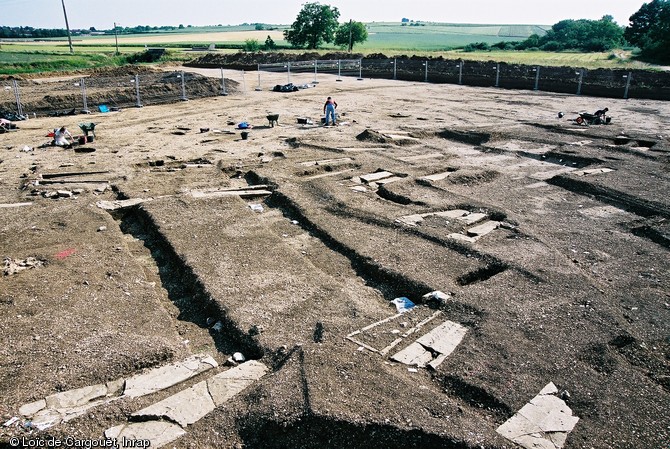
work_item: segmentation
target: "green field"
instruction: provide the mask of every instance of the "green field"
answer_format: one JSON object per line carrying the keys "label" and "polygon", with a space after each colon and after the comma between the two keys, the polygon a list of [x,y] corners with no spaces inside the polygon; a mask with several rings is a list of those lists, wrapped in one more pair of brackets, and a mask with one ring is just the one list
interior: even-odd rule
{"label": "green field", "polygon": [[[61,38],[36,41],[20,40],[0,42],[0,74],[73,70],[94,67],[121,65],[125,63],[123,56],[142,52],[147,47],[162,47],[170,49],[167,60],[177,63],[195,58],[198,54],[191,51],[193,47],[205,47],[214,42],[219,52],[237,51],[243,47],[247,39],[255,39],[262,45],[267,35],[271,34],[280,52],[292,48],[283,40],[282,31],[287,26],[273,25],[274,30],[256,30],[254,25],[189,27],[175,30],[137,34],[122,34],[118,37],[120,57],[115,55],[116,47],[113,35],[95,36],[77,36],[72,39],[76,54],[70,55],[67,39]],[[534,51],[492,51],[464,52],[460,50],[467,45],[478,42],[492,44],[502,41],[520,41],[533,34],[543,34],[551,27],[540,25],[453,24],[439,23],[422,23],[418,25],[382,22],[367,23],[369,38],[364,44],[355,46],[354,51],[365,54],[382,53],[389,55],[411,55],[498,61],[512,63],[547,65],[560,65],[590,68],[608,67],[613,68],[647,67],[629,59],[630,52],[617,51],[615,56],[610,53],[584,53],[564,52],[558,53]],[[319,51],[324,52],[341,50],[331,45],[326,45]]]}

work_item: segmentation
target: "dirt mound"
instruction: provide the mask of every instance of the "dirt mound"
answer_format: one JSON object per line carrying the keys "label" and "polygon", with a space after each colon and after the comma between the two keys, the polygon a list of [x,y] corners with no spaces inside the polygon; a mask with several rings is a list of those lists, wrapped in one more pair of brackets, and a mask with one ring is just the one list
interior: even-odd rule
{"label": "dirt mound", "polygon": [[259,64],[268,64],[300,61],[323,60],[354,59],[359,59],[364,56],[361,54],[353,54],[342,52],[333,52],[324,54],[320,54],[316,52],[294,53],[268,52],[269,53],[259,52],[254,53],[244,52],[240,52],[232,54],[221,54],[209,53],[184,65],[191,67],[216,67],[225,66],[231,68],[244,67],[255,68]]}
{"label": "dirt mound", "polygon": [[355,137],[357,140],[366,142],[387,143],[389,142],[389,139],[382,134],[373,130],[367,129]]}
{"label": "dirt mound", "polygon": [[453,184],[471,185],[477,185],[490,182],[496,179],[501,174],[494,170],[473,171],[469,170],[459,170],[447,179]]}

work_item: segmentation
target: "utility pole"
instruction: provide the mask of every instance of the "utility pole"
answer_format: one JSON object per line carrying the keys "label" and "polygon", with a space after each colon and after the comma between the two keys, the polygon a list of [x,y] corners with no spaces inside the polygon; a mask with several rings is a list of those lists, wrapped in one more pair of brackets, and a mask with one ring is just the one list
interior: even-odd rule
{"label": "utility pole", "polygon": [[349,40],[349,46],[348,50],[350,54],[351,53],[353,48],[352,37],[352,19],[350,19],[349,26],[350,33]]}
{"label": "utility pole", "polygon": [[118,23],[114,22],[115,44],[116,42],[116,54],[117,56],[121,53],[119,53],[118,41],[117,24]]}
{"label": "utility pole", "polygon": [[66,27],[68,36],[69,48],[71,54],[73,54],[74,53],[71,36],[65,5],[64,0],[61,0],[63,9]]}

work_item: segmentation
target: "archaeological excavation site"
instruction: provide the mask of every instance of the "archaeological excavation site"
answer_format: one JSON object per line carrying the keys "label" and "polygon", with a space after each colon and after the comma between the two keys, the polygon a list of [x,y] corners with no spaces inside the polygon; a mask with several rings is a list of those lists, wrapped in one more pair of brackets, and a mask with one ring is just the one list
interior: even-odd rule
{"label": "archaeological excavation site", "polygon": [[[584,95],[323,75],[318,83],[288,92],[272,91],[285,77],[256,90],[231,69],[228,95],[217,94],[217,69],[183,69],[202,82],[201,99],[52,117],[39,111],[0,137],[0,247],[4,265],[0,282],[0,446],[37,447],[50,441],[69,442],[60,447],[244,448],[663,449],[670,439],[670,102],[657,100],[597,98]],[[41,80],[22,100],[48,109],[48,80]],[[52,147],[50,133],[65,125],[75,137],[75,145]],[[324,103],[329,95],[337,102],[337,126],[322,126]],[[602,124],[579,122],[577,117],[607,107],[610,120]],[[79,139],[84,123],[95,124],[89,139]],[[97,88],[93,74],[88,84],[93,99]]]}

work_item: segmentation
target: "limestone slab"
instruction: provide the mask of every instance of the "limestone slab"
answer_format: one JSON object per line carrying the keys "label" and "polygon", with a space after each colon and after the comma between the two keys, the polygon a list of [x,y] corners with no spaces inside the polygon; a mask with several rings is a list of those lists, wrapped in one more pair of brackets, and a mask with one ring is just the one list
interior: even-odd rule
{"label": "limestone slab", "polygon": [[186,431],[176,424],[165,421],[149,421],[147,422],[133,423],[116,426],[106,430],[104,436],[110,439],[115,439],[121,444],[124,440],[149,440],[151,443],[150,448],[159,448],[185,435]]}
{"label": "limestone slab", "polygon": [[403,216],[396,220],[399,222],[408,225],[412,226],[416,226],[423,221],[424,214],[412,214],[414,215]]}
{"label": "limestone slab", "polygon": [[268,369],[264,364],[252,360],[231,369],[218,374],[206,380],[209,392],[214,402],[215,406],[220,406],[234,396],[239,393],[266,374]]}
{"label": "limestone slab", "polygon": [[438,173],[422,177],[421,179],[431,182],[439,181],[444,179],[453,173],[454,172],[441,172],[443,173]]}
{"label": "limestone slab", "polygon": [[42,399],[37,401],[30,403],[24,405],[19,408],[19,413],[24,416],[31,416],[35,414],[46,407],[46,399]]}
{"label": "limestone slab", "polygon": [[379,180],[382,179],[390,177],[394,175],[393,173],[386,171],[379,171],[381,172],[377,172],[364,175],[361,175],[360,178],[363,182],[368,183],[374,182]]}
{"label": "limestone slab", "polygon": [[433,215],[440,217],[447,218],[455,219],[458,218],[463,217],[469,214],[469,212],[465,210],[455,209],[456,210],[452,210],[436,212]]}
{"label": "limestone slab", "polygon": [[207,385],[207,381],[202,381],[187,389],[181,391],[163,400],[132,414],[135,417],[165,417],[177,423],[183,427],[194,423],[215,409],[215,405],[208,391]]}
{"label": "limestone slab", "polygon": [[457,220],[464,222],[467,225],[473,224],[478,222],[486,218],[487,215],[483,213],[471,213],[469,214],[461,217],[457,217]]}
{"label": "limestone slab", "polygon": [[51,395],[45,398],[46,407],[50,409],[65,409],[87,405],[88,404],[95,399],[106,396],[108,390],[105,384],[97,384],[99,385],[88,386]]}
{"label": "limestone slab", "polygon": [[450,321],[446,321],[435,328],[418,339],[417,342],[423,346],[431,349],[439,353],[447,356],[452,353],[454,349],[458,346],[467,332],[467,328],[457,323]]}
{"label": "limestone slab", "polygon": [[393,355],[390,359],[404,364],[413,366],[424,367],[432,361],[433,357],[430,351],[426,350],[421,344],[414,342],[404,349]]}
{"label": "limestone slab", "polygon": [[127,379],[125,385],[124,396],[133,398],[153,393],[170,387],[191,378],[200,373],[218,366],[217,362],[210,356],[204,355],[196,355],[176,363],[153,369],[145,373],[140,374]]}
{"label": "limestone slab", "polygon": [[396,176],[393,176],[389,177],[376,181],[377,184],[382,184],[380,185],[387,184],[393,182],[394,182],[404,179],[401,177]]}
{"label": "limestone slab", "polygon": [[329,177],[339,176],[352,171],[355,169],[346,169],[348,170],[344,170],[335,172],[328,172],[310,176],[303,179],[309,180],[313,180],[322,178]]}
{"label": "limestone slab", "polygon": [[561,449],[566,442],[568,434],[572,431],[579,420],[563,400],[556,396],[558,390],[553,383],[549,383],[510,419],[497,428],[497,432],[504,437],[526,449]]}
{"label": "limestone slab", "polygon": [[470,228],[466,231],[469,236],[475,236],[480,237],[489,233],[498,228],[501,222],[495,221],[487,221],[472,228]]}
{"label": "limestone slab", "polygon": [[345,157],[343,158],[337,158],[331,159],[317,160],[301,162],[300,165],[305,166],[315,166],[319,165],[338,164],[351,162],[354,160],[351,158]]}

